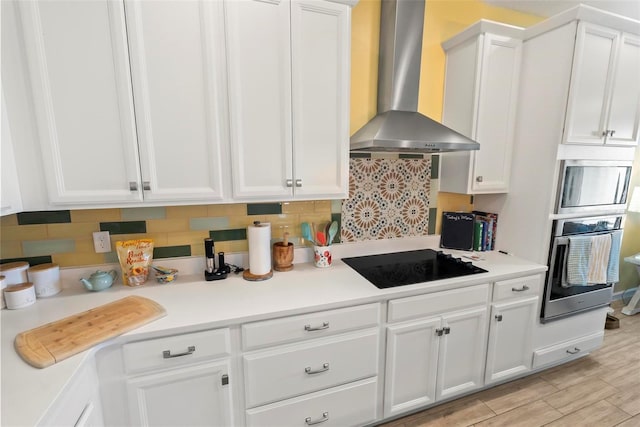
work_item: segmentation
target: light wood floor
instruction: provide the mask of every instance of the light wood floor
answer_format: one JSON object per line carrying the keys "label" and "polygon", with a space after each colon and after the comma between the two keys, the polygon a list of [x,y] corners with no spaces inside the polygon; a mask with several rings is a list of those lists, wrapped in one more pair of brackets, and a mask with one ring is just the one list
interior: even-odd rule
{"label": "light wood floor", "polygon": [[613,314],[620,320],[620,328],[606,330],[603,346],[589,355],[570,363],[543,371],[531,376],[476,393],[382,425],[386,427],[451,426],[477,427],[494,426],[515,427],[562,426],[571,427],[584,426],[605,427],[609,426],[640,427],[640,312],[632,317],[618,313],[622,306],[622,301],[615,301],[611,306],[617,311]]}

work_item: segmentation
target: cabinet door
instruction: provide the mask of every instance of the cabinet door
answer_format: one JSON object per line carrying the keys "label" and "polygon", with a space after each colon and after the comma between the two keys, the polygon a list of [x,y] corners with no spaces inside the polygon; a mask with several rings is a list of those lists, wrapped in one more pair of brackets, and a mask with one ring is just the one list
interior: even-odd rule
{"label": "cabinet door", "polygon": [[228,63],[231,155],[233,164],[232,177],[234,198],[288,198],[293,194],[291,100],[290,3],[286,0],[263,1],[253,0],[240,1],[225,0]]}
{"label": "cabinet door", "polygon": [[619,36],[619,32],[595,25],[581,22],[578,26],[567,113],[565,121],[565,135],[564,142],[569,143],[592,144],[602,144],[605,137],[604,133],[607,129],[606,119],[608,114],[609,95],[613,81],[613,74],[616,46]]}
{"label": "cabinet door", "polygon": [[296,198],[346,198],[348,193],[349,132],[350,42],[351,7],[347,5],[317,0],[292,0],[291,7],[292,94],[294,160],[293,164],[294,192]]}
{"label": "cabinet door", "polygon": [[223,376],[229,373],[229,361],[221,361],[192,367],[160,372],[153,374],[128,379],[126,385],[129,403],[129,409],[131,425],[153,426],[159,425],[168,426],[194,426],[198,425],[219,426],[227,426],[234,425],[232,414],[230,385],[225,383]]}
{"label": "cabinet door", "polygon": [[623,34],[620,42],[616,64],[616,69],[607,129],[615,132],[605,140],[607,144],[616,145],[636,145],[638,141],[638,132],[640,117],[640,38],[627,34]]}
{"label": "cabinet door", "polygon": [[530,298],[503,303],[496,303],[492,305],[485,380],[487,384],[502,380],[530,370],[532,361],[532,334],[536,316],[538,296]]}
{"label": "cabinet door", "polygon": [[387,328],[386,366],[384,398],[384,418],[433,403],[436,398],[436,380],[438,357],[438,346],[440,338],[435,331],[441,326],[441,317],[427,319],[389,326]]}
{"label": "cabinet door", "polygon": [[11,136],[4,97],[4,91],[1,95],[2,108],[1,113],[1,146],[0,150],[1,154],[0,158],[1,162],[1,166],[0,170],[1,174],[0,181],[1,188],[0,193],[0,215],[6,215],[22,211],[22,201],[18,181],[18,177]]}
{"label": "cabinet door", "polygon": [[483,377],[486,349],[487,307],[481,307],[443,316],[443,322],[444,334],[441,338],[438,360],[438,367],[436,399],[443,399],[481,387],[483,383]]}
{"label": "cabinet door", "polygon": [[508,191],[514,133],[515,127],[517,98],[520,68],[521,40],[486,33],[483,44],[481,74],[479,83],[477,120],[474,137],[481,145],[481,149],[472,153],[474,161],[470,186],[474,193],[492,193]]}
{"label": "cabinet door", "polygon": [[140,182],[137,148],[123,6],[121,2],[102,0],[88,1],[54,0],[19,2],[30,74],[46,179],[50,201],[55,204],[141,201],[143,196],[140,188],[130,190]]}
{"label": "cabinet door", "polygon": [[223,3],[206,1],[152,1],[126,0],[125,4],[135,104],[144,198],[148,201],[203,200],[213,201],[222,199],[223,172],[227,170],[228,162],[223,144],[227,139],[225,104],[226,94],[223,19]]}

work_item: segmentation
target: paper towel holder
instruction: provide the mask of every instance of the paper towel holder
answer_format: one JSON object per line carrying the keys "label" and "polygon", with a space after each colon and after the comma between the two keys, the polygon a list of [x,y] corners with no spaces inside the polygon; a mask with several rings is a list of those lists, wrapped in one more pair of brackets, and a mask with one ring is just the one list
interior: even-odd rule
{"label": "paper towel holder", "polygon": [[[267,280],[273,277],[273,269],[271,268],[269,272],[259,275],[253,274],[251,271],[251,267],[249,264],[249,268],[243,271],[243,278],[248,281],[262,281]],[[253,225],[257,227],[262,225],[259,221],[254,221]],[[269,225],[268,223],[265,225]]]}

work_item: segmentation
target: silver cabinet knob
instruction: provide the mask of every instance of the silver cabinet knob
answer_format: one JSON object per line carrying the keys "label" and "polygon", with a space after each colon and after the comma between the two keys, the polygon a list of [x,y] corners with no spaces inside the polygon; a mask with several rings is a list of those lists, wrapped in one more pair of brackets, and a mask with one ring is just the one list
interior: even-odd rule
{"label": "silver cabinet knob", "polygon": [[496,321],[501,322],[503,320],[503,316],[500,314],[496,315],[495,316]]}
{"label": "silver cabinet knob", "polygon": [[480,182],[479,183],[483,182],[483,176],[477,176],[476,178],[476,182]]}
{"label": "silver cabinet knob", "polygon": [[291,179],[287,179],[286,182],[286,187],[293,187],[293,180]]}
{"label": "silver cabinet knob", "polygon": [[130,191],[137,191],[138,189],[138,183],[136,182],[129,182],[129,187]]}
{"label": "silver cabinet knob", "polygon": [[144,181],[143,184],[143,190],[148,191],[152,190],[151,189],[150,182],[148,181]]}
{"label": "silver cabinet knob", "polygon": [[300,187],[302,187],[302,179],[296,179],[295,182],[295,186],[299,188]]}

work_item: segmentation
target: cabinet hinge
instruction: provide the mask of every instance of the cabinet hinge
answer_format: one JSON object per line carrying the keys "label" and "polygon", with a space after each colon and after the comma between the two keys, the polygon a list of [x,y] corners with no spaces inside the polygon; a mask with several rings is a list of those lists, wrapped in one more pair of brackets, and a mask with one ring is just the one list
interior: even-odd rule
{"label": "cabinet hinge", "polygon": [[221,384],[224,386],[229,384],[229,376],[227,374],[223,374],[221,378]]}

